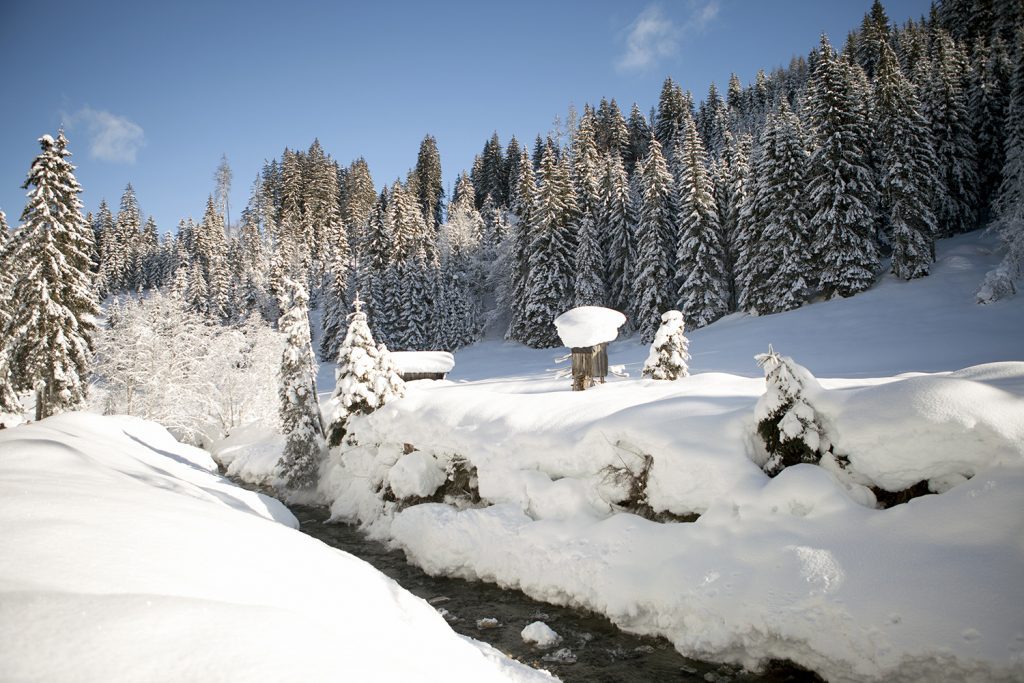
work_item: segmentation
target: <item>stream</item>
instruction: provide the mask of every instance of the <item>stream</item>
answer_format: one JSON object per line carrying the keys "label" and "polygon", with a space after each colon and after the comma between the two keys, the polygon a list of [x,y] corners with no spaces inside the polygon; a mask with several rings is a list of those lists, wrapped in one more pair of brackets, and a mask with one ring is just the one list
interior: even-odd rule
{"label": "stream", "polygon": [[[507,655],[536,668],[545,669],[567,682],[644,682],[653,681],[758,682],[773,683],[821,680],[813,674],[781,662],[757,674],[730,666],[688,659],[679,654],[666,639],[631,635],[620,630],[604,617],[587,611],[538,602],[518,591],[483,582],[431,576],[406,561],[404,553],[369,539],[354,526],[325,522],[329,516],[328,508],[293,505],[288,507],[299,521],[301,531],[325,543],[362,559],[438,609],[456,632],[486,642]],[[543,649],[524,641],[520,634],[524,627],[535,621],[543,621],[563,638],[559,644]],[[480,620],[497,620],[496,626]]]}

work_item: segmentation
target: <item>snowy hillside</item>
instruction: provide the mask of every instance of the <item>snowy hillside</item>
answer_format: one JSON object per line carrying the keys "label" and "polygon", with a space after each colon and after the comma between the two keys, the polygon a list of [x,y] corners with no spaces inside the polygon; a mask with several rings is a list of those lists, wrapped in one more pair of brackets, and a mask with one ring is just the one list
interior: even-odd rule
{"label": "snowy hillside", "polygon": [[7,680],[146,681],[547,680],[551,677],[519,665],[486,646],[455,635],[433,609],[363,562],[293,530],[295,518],[276,500],[240,489],[219,477],[207,453],[174,441],[162,427],[136,419],[67,414],[0,433],[0,643],[0,678]]}
{"label": "snowy hillside", "polygon": [[[1024,330],[1024,303],[1018,298],[982,308],[973,302],[974,285],[993,260],[988,239],[976,233],[942,242],[933,276],[906,284],[887,278],[868,293],[767,317],[731,316],[691,335],[691,376],[671,383],[636,379],[647,348],[629,339],[610,346],[609,357],[634,375],[582,393],[569,392],[569,379],[553,379],[555,351],[535,351],[493,340],[459,352],[452,381],[411,383],[407,396],[351,423],[358,446],[334,450],[322,472],[320,490],[339,520],[361,521],[373,535],[391,539],[427,571],[497,582],[549,601],[593,608],[631,631],[665,635],[686,655],[755,665],[771,658],[789,658],[833,680],[1012,680],[1024,676],[1024,583],[1024,517],[1024,363],[1018,362]],[[765,383],[752,357],[771,343],[823,379],[813,400],[849,469],[800,465],[771,480],[758,467],[765,457],[754,431],[754,410]],[[871,486],[895,492],[921,481],[936,493],[884,511],[875,508]],[[700,518],[694,523],[658,523],[625,510],[664,520]]]}

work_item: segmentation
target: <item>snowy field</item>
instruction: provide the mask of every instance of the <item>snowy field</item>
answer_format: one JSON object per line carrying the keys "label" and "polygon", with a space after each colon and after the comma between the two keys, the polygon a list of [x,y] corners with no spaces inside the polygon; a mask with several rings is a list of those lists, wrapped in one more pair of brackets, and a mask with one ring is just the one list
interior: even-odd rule
{"label": "snowy field", "polygon": [[296,519],[276,500],[238,488],[218,475],[209,453],[178,443],[158,425],[135,419],[71,413],[0,433],[0,678],[5,681],[284,681],[403,680],[414,681],[553,680],[501,655],[488,646],[457,636],[434,610],[365,563],[295,531]]}
{"label": "snowy field", "polygon": [[[1024,675],[1024,365],[1024,297],[978,307],[973,292],[994,260],[991,241],[976,233],[941,242],[933,276],[908,283],[886,277],[869,293],[769,317],[733,316],[690,335],[691,376],[672,383],[638,379],[648,349],[629,339],[610,345],[609,360],[633,375],[581,393],[569,392],[570,378],[554,379],[558,349],[536,351],[494,340],[460,351],[450,381],[413,383],[406,397],[353,424],[360,446],[334,452],[323,470],[320,492],[338,520],[361,522],[370,534],[392,541],[428,572],[492,581],[544,600],[596,609],[629,631],[667,636],[685,655],[755,666],[770,658],[788,658],[833,680],[1020,680]],[[849,469],[801,465],[769,480],[757,466],[765,456],[754,436],[754,411],[765,382],[752,357],[770,344],[822,379],[812,398]],[[658,523],[623,511],[627,470],[646,478],[643,502],[662,517],[700,514],[696,523]],[[456,499],[407,506],[424,499],[440,500],[446,480],[456,471],[472,471],[482,504]],[[875,509],[871,486],[897,491],[922,481],[935,493],[888,510]],[[246,449],[235,447],[234,469],[245,472]]]}

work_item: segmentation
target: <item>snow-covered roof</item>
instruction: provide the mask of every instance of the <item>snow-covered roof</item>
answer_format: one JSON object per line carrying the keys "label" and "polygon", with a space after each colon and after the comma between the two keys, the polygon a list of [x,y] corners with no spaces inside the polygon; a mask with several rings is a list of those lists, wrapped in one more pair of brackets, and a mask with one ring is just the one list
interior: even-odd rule
{"label": "snow-covered roof", "polygon": [[586,347],[612,341],[617,337],[619,328],[625,323],[626,319],[622,313],[611,309],[595,306],[582,306],[570,310],[557,317],[554,322],[561,340],[566,347]]}
{"label": "snow-covered roof", "polygon": [[404,352],[391,352],[392,358],[397,369],[400,374],[409,373],[447,373],[453,369],[455,362],[452,353],[441,351],[406,351]]}

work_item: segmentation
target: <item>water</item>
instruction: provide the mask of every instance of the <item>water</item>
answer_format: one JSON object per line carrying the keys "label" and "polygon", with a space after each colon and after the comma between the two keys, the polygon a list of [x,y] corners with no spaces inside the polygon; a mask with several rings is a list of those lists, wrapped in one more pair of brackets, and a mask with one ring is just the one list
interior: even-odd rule
{"label": "water", "polygon": [[[680,655],[666,639],[635,636],[622,632],[604,617],[581,610],[555,606],[533,600],[519,591],[502,589],[493,584],[430,576],[406,561],[403,553],[367,538],[353,526],[324,522],[329,516],[328,509],[320,507],[291,506],[303,532],[327,544],[363,559],[413,593],[434,605],[445,617],[455,631],[490,644],[511,657],[537,668],[545,669],[567,682],[579,681],[588,683],[666,681],[772,682],[821,680],[807,672],[780,663],[759,675],[731,667],[688,659]],[[562,637],[562,643],[543,650],[523,641],[520,634],[525,626],[537,620],[544,622]],[[576,662],[550,661],[555,652],[567,647]],[[478,620],[496,619],[500,626],[480,629]]]}

